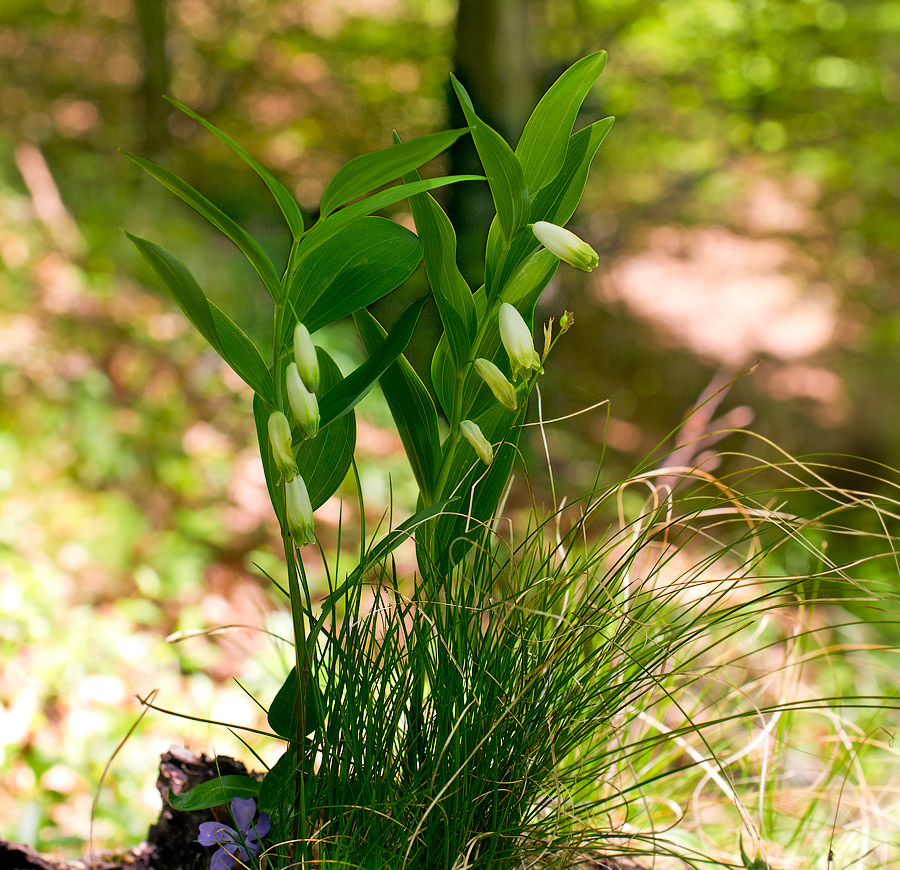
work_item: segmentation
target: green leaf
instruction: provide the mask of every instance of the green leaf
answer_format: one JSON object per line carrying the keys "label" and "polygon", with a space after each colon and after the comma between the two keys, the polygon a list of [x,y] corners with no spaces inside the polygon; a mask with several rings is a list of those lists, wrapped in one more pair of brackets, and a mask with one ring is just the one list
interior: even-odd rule
{"label": "green leaf", "polygon": [[[269,726],[275,734],[292,741],[298,739],[297,704],[298,683],[296,675],[296,667],[293,667],[270,705],[267,716]],[[318,728],[320,699],[317,685],[310,679],[307,690],[306,709],[305,736],[312,734]]]}
{"label": "green leaf", "polygon": [[403,352],[408,345],[427,297],[423,297],[413,303],[402,313],[384,341],[374,350],[367,349],[368,359],[358,368],[331,390],[323,395],[319,403],[320,419],[320,426],[325,426],[349,412],[370,390],[375,383]]}
{"label": "green leaf", "polygon": [[274,465],[268,438],[268,419],[272,409],[266,406],[259,394],[255,394],[253,404],[253,411],[256,428],[259,449],[269,496],[274,509],[280,526],[284,527],[286,523],[286,518],[284,514],[284,497],[279,498],[277,484],[279,478],[277,470]]}
{"label": "green leaf", "polygon": [[281,298],[280,280],[271,261],[256,241],[232,219],[192,187],[172,172],[147,159],[123,150],[122,153],[171,191],[186,202],[237,245],[257,271],[273,299]]}
{"label": "green leaf", "polygon": [[424,164],[445,150],[468,130],[464,128],[432,134],[398,145],[355,157],[338,170],[326,187],[321,200],[320,211],[324,217],[340,206]]}
{"label": "green leaf", "polygon": [[366,217],[348,226],[319,247],[303,263],[291,282],[288,298],[288,316],[283,319],[282,346],[288,340],[298,320],[303,322],[311,332],[372,303],[403,283],[415,270],[422,256],[422,246],[415,234],[386,218]]}
{"label": "green leaf", "polygon": [[413,195],[461,181],[485,181],[485,176],[469,175],[457,175],[424,180],[409,184],[400,184],[358,201],[317,223],[304,237],[296,262],[298,266],[320,246],[345,227],[362,218]]}
{"label": "green leaf", "polygon": [[562,74],[541,99],[526,125],[515,152],[522,167],[524,179],[529,192],[533,195],[556,177],[564,164],[569,139],[579,110],[585,98],[606,64],[607,55],[605,51],[599,51],[578,61]]}
{"label": "green leaf", "polygon": [[191,322],[221,356],[253,390],[271,404],[274,400],[274,391],[270,374],[258,350],[242,330],[216,306],[208,300],[191,272],[175,257],[163,247],[144,239],[125,233],[157,274],[167,292],[182,310]]}
{"label": "green leaf", "polygon": [[529,199],[521,167],[516,156],[502,137],[478,117],[468,94],[459,81],[451,74],[452,84],[467,121],[480,159],[485,170],[499,220],[506,240],[510,241],[529,220]]}
{"label": "green leaf", "polygon": [[459,271],[456,258],[457,244],[455,232],[449,219],[443,210],[430,194],[424,193],[408,198],[418,235],[424,247],[424,260],[427,274],[451,348],[456,366],[462,366],[467,362],[476,329],[476,321],[471,289]]}
{"label": "green leaf", "polygon": [[183,794],[176,795],[169,791],[168,802],[172,808],[181,811],[194,811],[206,809],[229,803],[234,798],[258,798],[261,782],[248,776],[229,775],[219,777],[196,786]]}
{"label": "green leaf", "polygon": [[596,122],[574,134],[569,140],[564,163],[556,178],[535,197],[532,212],[532,221],[545,220],[562,226],[568,222],[574,213],[583,193],[592,161],[614,123],[614,118],[610,117]]}
{"label": "green leaf", "polygon": [[[381,378],[382,389],[421,493],[427,502],[433,499],[432,491],[440,462],[440,446],[437,416],[433,402],[427,390],[405,357],[401,355],[384,373]],[[373,316],[364,309],[353,317],[368,354],[376,353],[384,341],[385,331]]]}
{"label": "green leaf", "polygon": [[274,175],[251,156],[246,150],[220,129],[184,104],[170,97],[164,96],[168,102],[201,124],[221,140],[224,144],[253,170],[267,186],[280,209],[288,225],[294,239],[298,239],[303,235],[304,225],[301,209],[292,195]]}
{"label": "green leaf", "polygon": [[[343,481],[350,467],[356,442],[356,430],[355,415],[351,412],[343,415],[321,430],[314,439],[301,441],[295,455],[299,472],[306,484],[313,509],[320,507],[337,489]],[[319,360],[322,394],[326,394],[343,380],[338,366],[321,347],[316,347]],[[295,443],[300,440],[299,430],[295,429]]]}

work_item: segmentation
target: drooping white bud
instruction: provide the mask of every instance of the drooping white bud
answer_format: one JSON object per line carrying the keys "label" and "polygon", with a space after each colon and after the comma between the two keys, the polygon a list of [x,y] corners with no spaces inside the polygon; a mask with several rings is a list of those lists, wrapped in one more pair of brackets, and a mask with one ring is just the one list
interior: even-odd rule
{"label": "drooping white bud", "polygon": [[480,460],[486,465],[490,465],[493,459],[493,450],[492,445],[488,442],[479,426],[471,420],[463,420],[460,424],[460,431],[463,436],[473,447]]}
{"label": "drooping white bud", "polygon": [[526,376],[532,370],[540,370],[541,366],[540,358],[535,350],[531,332],[524,319],[516,308],[510,304],[505,302],[500,305],[499,320],[500,337],[510,361],[513,377],[517,378],[520,371],[526,371]]}
{"label": "drooping white bud", "polygon": [[295,363],[289,363],[286,372],[286,389],[290,406],[296,422],[306,438],[314,438],[318,432],[320,420],[319,408],[316,396],[306,388]]}
{"label": "drooping white bud", "polygon": [[292,452],[291,428],[287,417],[280,411],[276,411],[270,414],[267,425],[269,441],[275,463],[283,479],[288,482],[297,475],[298,471]]}
{"label": "drooping white bud", "polygon": [[586,271],[590,271],[598,265],[599,257],[595,250],[573,233],[557,225],[544,221],[538,221],[531,226],[535,236],[541,244],[562,260],[576,268]]}
{"label": "drooping white bud", "polygon": [[297,546],[302,546],[315,542],[313,511],[307,488],[302,477],[298,475],[285,484],[286,511],[288,528]]}
{"label": "drooping white bud", "polygon": [[294,359],[301,378],[308,391],[312,393],[317,392],[320,382],[320,374],[317,353],[309,332],[304,324],[298,322],[295,327],[293,339]]}
{"label": "drooping white bud", "polygon": [[474,367],[477,373],[487,385],[500,403],[511,410],[516,410],[518,406],[515,388],[494,363],[484,358],[479,358],[474,361]]}

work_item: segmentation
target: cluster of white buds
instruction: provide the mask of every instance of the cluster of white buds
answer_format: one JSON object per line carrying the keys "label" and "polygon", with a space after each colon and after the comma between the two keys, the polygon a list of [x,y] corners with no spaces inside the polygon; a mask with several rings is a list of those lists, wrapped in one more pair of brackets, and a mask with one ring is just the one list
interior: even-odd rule
{"label": "cluster of white buds", "polygon": [[[298,547],[315,542],[313,512],[306,484],[300,475],[294,458],[291,427],[286,415],[280,411],[273,411],[268,419],[268,436],[274,460],[285,486],[285,501],[288,528]],[[308,330],[301,322],[295,328],[293,340],[294,360],[286,367],[285,382],[288,401],[298,427],[304,438],[313,438],[318,434],[320,415],[316,395],[320,382],[320,376],[317,353]]]}

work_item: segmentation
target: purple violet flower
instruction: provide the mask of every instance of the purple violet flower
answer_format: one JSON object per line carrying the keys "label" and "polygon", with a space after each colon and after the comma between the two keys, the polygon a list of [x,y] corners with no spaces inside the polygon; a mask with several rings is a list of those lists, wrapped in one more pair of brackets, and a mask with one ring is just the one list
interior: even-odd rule
{"label": "purple violet flower", "polygon": [[269,815],[261,811],[257,814],[256,800],[250,798],[234,798],[230,804],[231,813],[238,830],[216,821],[200,823],[198,842],[205,846],[220,846],[212,856],[210,870],[232,870],[236,860],[246,864],[250,855],[257,856],[262,850],[261,840],[269,833],[271,825]]}

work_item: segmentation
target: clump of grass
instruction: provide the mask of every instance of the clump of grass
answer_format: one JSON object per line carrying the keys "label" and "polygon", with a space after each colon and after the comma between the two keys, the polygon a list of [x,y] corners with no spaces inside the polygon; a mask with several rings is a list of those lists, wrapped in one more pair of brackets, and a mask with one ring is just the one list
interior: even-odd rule
{"label": "clump of grass", "polygon": [[[569,867],[593,855],[676,866],[823,867],[889,867],[896,856],[885,772],[865,760],[897,764],[885,718],[897,706],[890,693],[889,646],[848,640],[872,634],[867,621],[846,609],[875,610],[891,593],[889,580],[878,578],[881,558],[840,565],[827,555],[833,541],[856,535],[861,516],[892,519],[892,499],[829,485],[814,464],[786,460],[761,462],[719,479],[696,471],[677,472],[674,490],[656,487],[655,480],[672,481],[672,469],[657,469],[582,499],[517,536],[505,520],[485,525],[467,557],[447,571],[428,565],[410,589],[388,559],[373,565],[365,587],[352,588],[317,646],[315,679],[323,723],[306,794],[305,858],[315,866],[424,868],[499,867]],[[789,508],[798,495],[823,499],[826,507],[804,517]],[[282,866],[298,853],[296,842],[274,846],[271,856]]]}

